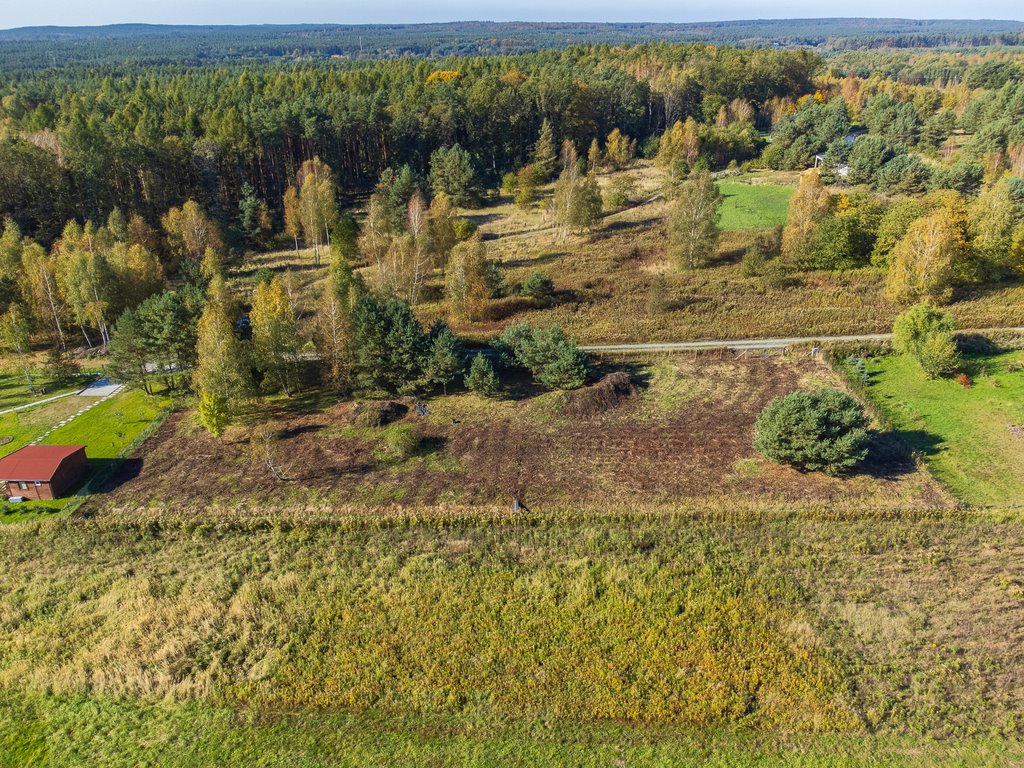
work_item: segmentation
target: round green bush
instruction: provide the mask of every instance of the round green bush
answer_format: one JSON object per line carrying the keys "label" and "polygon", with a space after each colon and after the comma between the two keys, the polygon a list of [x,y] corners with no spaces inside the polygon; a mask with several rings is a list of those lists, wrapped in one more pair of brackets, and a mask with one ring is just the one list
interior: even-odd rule
{"label": "round green bush", "polygon": [[867,456],[869,437],[867,430],[868,420],[861,405],[847,393],[834,389],[822,389],[814,392],[796,392],[775,399],[758,415],[755,428],[754,448],[769,459],[811,471],[821,471],[831,475],[839,475],[851,470]]}

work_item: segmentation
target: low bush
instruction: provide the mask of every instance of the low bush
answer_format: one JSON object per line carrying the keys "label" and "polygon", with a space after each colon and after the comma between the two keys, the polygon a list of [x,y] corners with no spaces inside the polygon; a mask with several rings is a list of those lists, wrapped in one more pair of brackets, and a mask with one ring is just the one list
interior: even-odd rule
{"label": "low bush", "polygon": [[945,313],[927,303],[920,303],[911,307],[896,319],[893,329],[893,347],[897,352],[913,356],[930,379],[952,374],[961,365],[961,356],[953,333],[954,325],[952,319]]}
{"label": "low bush", "polygon": [[407,405],[396,401],[386,400],[384,401],[366,401],[357,403],[354,408],[352,421],[355,426],[365,428],[374,428],[381,427],[401,419],[409,410]]}
{"label": "low bush", "polygon": [[523,283],[520,290],[521,295],[538,300],[546,300],[552,297],[554,293],[554,285],[552,280],[548,276],[538,271],[531,273]]}
{"label": "low bush", "polygon": [[596,415],[610,410],[634,395],[637,389],[628,372],[618,371],[606,375],[595,384],[572,393],[568,403],[568,411],[575,415],[582,416]]}
{"label": "low bush", "polygon": [[821,471],[831,475],[838,475],[849,471],[866,458],[869,438],[867,430],[868,420],[860,403],[847,393],[834,389],[824,389],[813,392],[796,392],[774,399],[758,416],[755,427],[754,448],[773,461],[790,464],[804,470]]}
{"label": "low bush", "polygon": [[567,337],[559,325],[545,328],[534,328],[524,321],[506,328],[494,345],[507,363],[526,368],[540,384],[552,389],[568,390],[583,387],[588,374],[587,355]]}
{"label": "low bush", "polygon": [[415,455],[419,450],[422,442],[412,425],[397,425],[385,432],[379,445],[376,454],[379,459],[396,462],[403,461]]}
{"label": "low bush", "polygon": [[936,333],[927,337],[917,350],[916,358],[922,369],[929,378],[937,378],[953,374],[959,367],[962,361],[955,339],[950,333]]}

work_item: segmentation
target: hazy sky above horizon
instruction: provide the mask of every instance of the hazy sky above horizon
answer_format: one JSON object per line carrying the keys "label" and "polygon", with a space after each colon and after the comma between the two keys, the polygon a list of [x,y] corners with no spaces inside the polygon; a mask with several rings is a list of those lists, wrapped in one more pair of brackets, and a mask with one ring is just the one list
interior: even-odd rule
{"label": "hazy sky above horizon", "polygon": [[651,21],[676,22],[768,18],[813,18],[839,16],[946,19],[975,18],[1024,20],[1024,4],[1019,0],[981,0],[968,4],[958,0],[863,0],[853,5],[832,0],[777,0],[769,7],[755,0],[698,0],[686,3],[668,0],[520,0],[500,2],[489,0],[434,0],[415,4],[406,0],[377,0],[373,2],[314,0],[249,0],[240,3],[227,0],[51,0],[0,0],[0,28],[42,25],[94,25],[132,22],[194,24],[307,23],[407,23],[462,20],[517,21]]}

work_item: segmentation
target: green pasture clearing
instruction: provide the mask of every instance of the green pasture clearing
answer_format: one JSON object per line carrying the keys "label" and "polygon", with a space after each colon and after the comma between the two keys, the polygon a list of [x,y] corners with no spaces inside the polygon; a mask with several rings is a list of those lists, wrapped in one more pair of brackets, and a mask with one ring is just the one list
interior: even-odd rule
{"label": "green pasture clearing", "polygon": [[936,477],[948,485],[959,497],[972,504],[1024,504],[1024,372],[1008,372],[1008,365],[1024,361],[1024,353],[1017,351],[968,358],[966,367],[973,379],[973,386],[966,388],[952,379],[928,380],[912,357],[891,355],[870,360],[867,365],[870,381],[867,392],[911,446],[923,454]]}
{"label": "green pasture clearing", "polygon": [[550,721],[487,724],[466,720],[333,711],[308,711],[300,713],[243,713],[210,704],[141,703],[129,700],[0,695],[0,768],[31,765],[40,768],[90,768],[100,762],[109,768],[157,765],[166,768],[204,768],[215,765],[320,768],[392,766],[541,766],[583,768],[614,765],[696,768],[780,767],[833,768],[878,764],[895,767],[1000,766],[1024,760],[1022,745],[986,737],[941,742],[908,736],[784,735],[621,725],[584,726]]}
{"label": "green pasture clearing", "polygon": [[789,202],[795,191],[794,187],[771,184],[755,184],[729,180],[717,182],[724,199],[719,224],[724,231],[740,231],[770,228],[785,225]]}

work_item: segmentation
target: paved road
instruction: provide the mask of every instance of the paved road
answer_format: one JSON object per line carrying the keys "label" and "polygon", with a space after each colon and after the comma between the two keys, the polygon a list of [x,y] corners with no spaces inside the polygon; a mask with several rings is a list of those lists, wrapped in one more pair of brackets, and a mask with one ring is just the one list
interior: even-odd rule
{"label": "paved road", "polygon": [[[824,346],[836,343],[889,341],[892,337],[891,333],[874,334],[792,337],[752,339],[695,341],[680,342],[626,343],[611,344],[583,345],[582,349],[591,353],[615,353],[666,352],[714,349],[743,350],[782,350],[794,345],[813,344]],[[960,334],[1003,332],[1024,333],[1024,327],[1008,327],[1004,328],[974,329],[959,331]]]}

